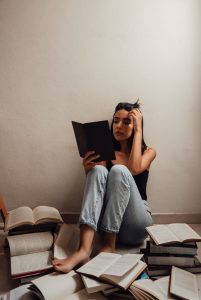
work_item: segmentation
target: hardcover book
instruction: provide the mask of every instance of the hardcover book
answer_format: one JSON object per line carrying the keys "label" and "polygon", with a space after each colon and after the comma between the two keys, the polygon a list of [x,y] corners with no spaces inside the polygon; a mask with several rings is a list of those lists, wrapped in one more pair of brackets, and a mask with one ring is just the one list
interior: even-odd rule
{"label": "hardcover book", "polygon": [[107,161],[114,160],[115,158],[115,154],[113,144],[109,127],[109,124],[107,120],[103,120],[105,121],[92,122],[88,123],[80,123],[73,121],[72,120],[72,124],[77,144],[80,156],[83,157],[89,151],[95,151],[95,154],[99,154],[100,156],[99,158],[94,161]]}

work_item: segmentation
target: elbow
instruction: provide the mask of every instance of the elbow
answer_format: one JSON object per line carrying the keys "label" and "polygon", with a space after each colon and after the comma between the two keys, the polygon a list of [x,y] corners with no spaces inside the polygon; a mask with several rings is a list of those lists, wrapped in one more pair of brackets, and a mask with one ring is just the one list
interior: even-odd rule
{"label": "elbow", "polygon": [[140,165],[139,167],[137,166],[135,167],[129,168],[130,171],[132,175],[137,175],[142,172]]}

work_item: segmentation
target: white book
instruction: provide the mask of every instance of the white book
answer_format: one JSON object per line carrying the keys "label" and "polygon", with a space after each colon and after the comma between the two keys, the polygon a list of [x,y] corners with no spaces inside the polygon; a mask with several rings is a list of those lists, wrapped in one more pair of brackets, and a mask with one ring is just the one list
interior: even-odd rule
{"label": "white book", "polygon": [[59,212],[55,207],[45,206],[39,206],[32,209],[30,207],[24,206],[23,207],[19,207],[8,212],[6,216],[5,223],[5,231],[8,231],[17,227],[25,225],[33,225],[49,223],[59,223],[63,222],[62,218]]}
{"label": "white book", "polygon": [[79,299],[86,300],[93,299],[102,300],[106,300],[105,296],[100,293],[88,294],[84,286],[81,278],[79,274],[72,271],[66,274],[55,272],[41,277],[36,279],[32,281],[32,285],[29,289],[38,296],[42,300],[81,300]]}
{"label": "white book", "polygon": [[82,274],[81,277],[83,281],[85,287],[88,293],[92,293],[100,291],[106,290],[113,287],[111,284],[105,283],[90,277],[86,276]]}
{"label": "white book", "polygon": [[146,227],[146,229],[151,237],[157,245],[168,244],[179,242],[182,243],[182,242],[201,241],[201,236],[194,231],[188,224],[182,223],[174,223],[172,224],[153,225]]}
{"label": "white book", "polygon": [[187,300],[201,300],[201,274],[193,274],[187,271],[181,269],[177,267],[173,266],[172,268],[171,275],[170,287],[170,291],[172,294]]}
{"label": "white book", "polygon": [[169,300],[176,299],[169,295],[169,282],[170,278],[171,277],[167,276],[154,281],[150,279],[140,279],[133,282],[129,288],[129,291],[138,299],[146,299]]}
{"label": "white book", "polygon": [[147,266],[144,262],[140,260],[143,255],[141,254],[126,254],[122,255],[115,253],[108,253],[102,252],[96,256],[80,268],[76,270],[78,273],[87,274],[91,276],[94,276],[101,279],[113,284],[117,285],[125,289],[127,289],[130,284],[134,281]]}
{"label": "white book", "polygon": [[7,238],[10,250],[11,270],[11,274],[13,278],[21,277],[33,274],[41,273],[53,267],[51,262],[52,258],[53,236],[50,232],[38,232],[36,233],[32,233],[19,235],[9,236]]}

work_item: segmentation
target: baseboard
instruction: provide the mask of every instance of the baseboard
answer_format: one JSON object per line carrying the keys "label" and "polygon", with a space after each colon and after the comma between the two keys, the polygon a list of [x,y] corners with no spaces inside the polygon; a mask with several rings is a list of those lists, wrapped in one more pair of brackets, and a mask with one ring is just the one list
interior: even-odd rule
{"label": "baseboard", "polygon": [[[189,213],[191,214],[185,213],[152,213],[154,224],[159,224],[178,223],[198,224],[201,224],[201,213]],[[61,213],[62,217],[65,223],[71,224],[75,224],[77,223],[79,218],[79,214],[77,213]]]}
{"label": "baseboard", "polygon": [[162,224],[175,223],[179,223],[196,224],[201,224],[201,213],[162,213],[153,213],[152,215],[154,223],[157,224]]}

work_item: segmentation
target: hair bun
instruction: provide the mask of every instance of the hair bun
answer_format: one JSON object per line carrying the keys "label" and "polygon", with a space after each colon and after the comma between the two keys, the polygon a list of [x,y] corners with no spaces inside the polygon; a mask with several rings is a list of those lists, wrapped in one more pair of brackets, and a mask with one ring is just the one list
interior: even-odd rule
{"label": "hair bun", "polygon": [[133,108],[135,108],[139,109],[141,106],[140,102],[139,101],[139,97],[136,102],[133,104]]}

